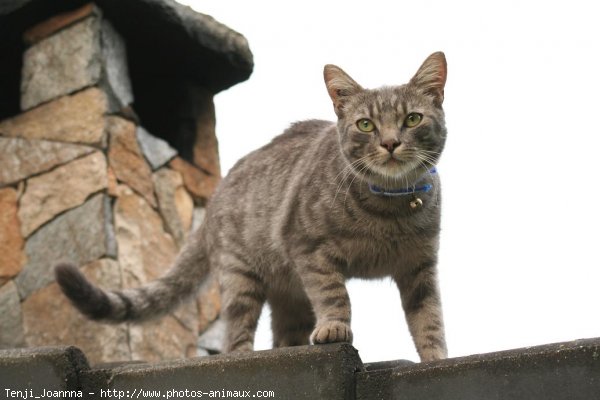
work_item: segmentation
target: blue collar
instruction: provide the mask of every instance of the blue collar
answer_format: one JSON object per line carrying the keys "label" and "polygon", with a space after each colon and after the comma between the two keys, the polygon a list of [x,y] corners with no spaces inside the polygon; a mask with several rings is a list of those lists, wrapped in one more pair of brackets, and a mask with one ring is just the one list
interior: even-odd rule
{"label": "blue collar", "polygon": [[[416,193],[421,192],[429,192],[433,188],[432,184],[427,183],[420,186],[415,186],[407,188],[389,189],[382,188],[374,185],[369,184],[369,188],[372,193],[378,195],[389,197],[395,197],[407,195]],[[438,170],[434,166],[429,172],[430,175],[436,174]]]}

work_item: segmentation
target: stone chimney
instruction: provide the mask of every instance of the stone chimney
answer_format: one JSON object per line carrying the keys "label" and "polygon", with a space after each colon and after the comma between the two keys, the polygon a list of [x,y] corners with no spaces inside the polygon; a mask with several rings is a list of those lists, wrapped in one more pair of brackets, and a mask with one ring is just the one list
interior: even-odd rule
{"label": "stone chimney", "polygon": [[[197,336],[218,317],[219,300],[214,281],[204,287],[198,305],[191,301],[163,319],[139,325],[105,325],[85,320],[65,299],[54,280],[52,268],[59,260],[79,264],[84,274],[99,285],[111,289],[135,287],[164,274],[191,230],[201,222],[203,209],[220,178],[213,101],[214,93],[234,83],[211,82],[209,70],[199,73],[203,76],[182,75],[166,66],[142,69],[146,52],[131,46],[141,45],[131,26],[119,29],[127,18],[127,8],[116,19],[113,2],[81,5],[78,1],[57,2],[68,9],[53,10],[41,1],[32,0],[16,10],[0,10],[0,23],[9,22],[6,37],[17,32],[22,36],[20,97],[12,100],[5,91],[0,106],[0,117],[10,114],[18,100],[20,112],[0,121],[0,327],[0,348],[68,344],[82,348],[92,362],[141,359],[151,361],[197,355]],[[176,10],[181,20],[169,23],[166,32],[189,23],[202,27],[208,24],[227,29],[210,18],[168,0],[134,0],[141,8],[128,10],[143,19],[147,5],[160,5],[169,19]],[[11,69],[0,67],[0,87],[10,87]],[[249,75],[253,64],[243,37],[232,31],[225,32],[236,37],[249,56],[246,67]],[[156,45],[154,58],[169,57]],[[161,17],[145,16],[160,25]],[[175,41],[165,45],[175,47],[182,44]],[[7,54],[16,54],[14,44]]]}

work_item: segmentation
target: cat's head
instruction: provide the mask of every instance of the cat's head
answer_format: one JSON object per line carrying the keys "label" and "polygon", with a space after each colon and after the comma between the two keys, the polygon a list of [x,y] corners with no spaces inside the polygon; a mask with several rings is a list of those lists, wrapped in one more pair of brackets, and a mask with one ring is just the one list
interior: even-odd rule
{"label": "cat's head", "polygon": [[357,173],[373,183],[388,184],[401,184],[416,179],[434,166],[437,162],[445,143],[446,131],[442,105],[447,72],[446,61],[443,53],[437,52],[427,58],[409,83],[399,86],[370,89],[364,89],[339,67],[332,65],[325,66],[324,73],[326,86],[334,105],[334,109],[338,117],[338,128],[342,152],[346,159]]}

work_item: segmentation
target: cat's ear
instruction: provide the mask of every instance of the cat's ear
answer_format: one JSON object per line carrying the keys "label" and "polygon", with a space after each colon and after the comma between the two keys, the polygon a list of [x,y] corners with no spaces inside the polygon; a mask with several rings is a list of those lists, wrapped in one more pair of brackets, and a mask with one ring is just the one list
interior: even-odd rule
{"label": "cat's ear", "polygon": [[363,90],[363,88],[357,83],[346,73],[340,68],[334,65],[329,64],[324,67],[324,78],[329,95],[333,103],[336,114],[340,116],[342,112],[344,103],[348,98]]}
{"label": "cat's ear", "polygon": [[437,52],[430,55],[423,63],[416,74],[411,80],[409,84],[415,87],[429,96],[433,97],[435,104],[439,106],[443,103],[444,97],[444,91],[447,75],[447,65],[445,56],[443,52]]}

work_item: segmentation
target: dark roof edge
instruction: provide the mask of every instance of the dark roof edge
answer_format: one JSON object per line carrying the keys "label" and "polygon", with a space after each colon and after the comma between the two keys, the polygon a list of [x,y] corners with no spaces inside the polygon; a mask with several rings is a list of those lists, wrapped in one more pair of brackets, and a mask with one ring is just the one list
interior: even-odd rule
{"label": "dark roof edge", "polygon": [[[247,39],[241,34],[214,19],[212,16],[200,13],[195,11],[189,7],[176,4],[184,9],[178,9],[178,13],[181,19],[186,22],[194,20],[202,21],[200,24],[194,24],[194,29],[190,34],[196,37],[196,39],[206,47],[217,52],[224,52],[228,54],[231,62],[235,65],[249,70],[253,70],[253,56],[250,50]],[[221,49],[214,45],[216,42],[220,43]],[[191,26],[191,23],[185,23],[184,26]]]}
{"label": "dark roof edge", "polygon": [[[245,37],[208,15],[202,14],[173,0],[97,0],[93,1],[77,0],[3,0],[0,4],[0,25],[4,25],[0,31],[0,40],[17,40],[18,35],[33,24],[48,18],[53,14],[76,8],[87,2],[92,2],[98,5],[106,16],[134,49],[132,51],[146,59],[153,53],[158,53],[152,67],[149,63],[145,69],[151,76],[172,75],[197,81],[216,93],[245,80],[251,75],[253,68],[253,57]],[[0,43],[0,51],[5,46]]]}

